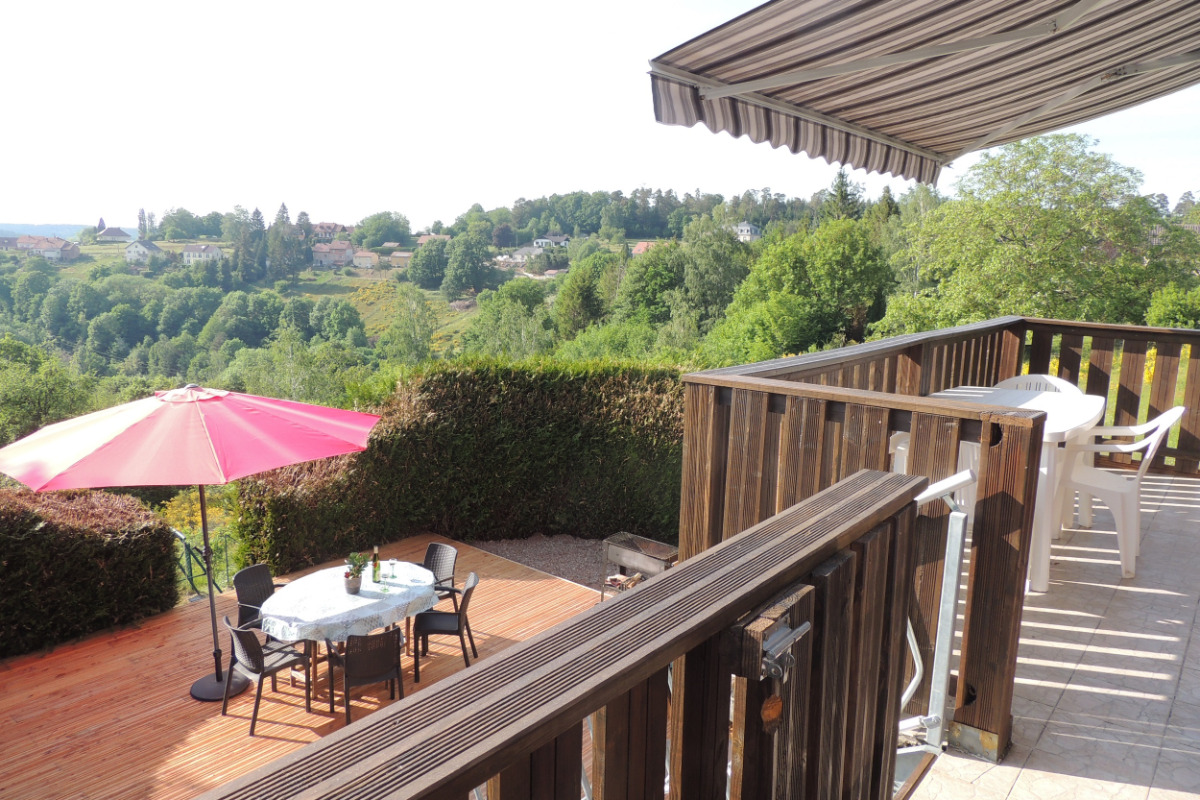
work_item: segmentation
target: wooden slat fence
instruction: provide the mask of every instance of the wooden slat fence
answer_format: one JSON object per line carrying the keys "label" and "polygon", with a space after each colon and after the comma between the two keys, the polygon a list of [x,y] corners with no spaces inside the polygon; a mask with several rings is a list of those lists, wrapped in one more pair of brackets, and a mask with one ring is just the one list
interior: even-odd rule
{"label": "wooden slat fence", "polygon": [[[834,796],[846,784],[857,798],[889,798],[902,679],[897,666],[905,653],[902,627],[914,542],[915,497],[926,481],[896,474],[862,471],[619,596],[461,672],[205,796],[209,800],[243,798],[464,798],[469,790],[487,780],[489,798],[580,798],[581,725],[594,712],[592,774],[597,799],[664,798],[667,779],[667,719],[686,721],[685,734],[673,741],[669,796],[700,800],[725,799],[730,747],[730,692],[738,692],[745,711],[748,684],[760,684],[755,664],[731,657],[734,625],[748,616],[750,624],[798,592],[805,601],[781,613],[804,616],[813,627],[794,649],[799,654],[786,682],[792,697],[785,719],[771,732],[761,731],[762,715],[744,713],[734,730],[740,764],[783,765],[783,787],[804,787],[807,796]],[[774,781],[771,775],[739,769],[738,797],[771,797],[766,791],[746,794],[746,779]],[[678,676],[668,691],[667,670],[676,661],[686,663],[686,689]]]}
{"label": "wooden slat fence", "polygon": [[[1188,475],[1200,474],[1200,331],[1048,320],[1026,319],[1017,333],[1027,344],[1028,373],[1053,373],[1084,388],[1087,393],[1107,397],[1106,425],[1131,425],[1151,419],[1179,404],[1188,408],[1174,435],[1160,449],[1152,468],[1156,471]],[[1128,454],[1097,459],[1099,466],[1125,466],[1131,464]]]}
{"label": "wooden slat fence", "polygon": [[[832,486],[861,469],[890,469],[889,438],[897,432],[909,432],[907,472],[937,481],[958,472],[959,443],[982,442],[972,552],[955,714],[956,723],[994,736],[1006,744],[1011,732],[1011,707],[1018,638],[1044,414],[805,383],[797,383],[709,372],[685,376],[686,407],[680,549],[683,559],[701,553],[784,508]],[[947,508],[941,502],[928,505],[916,521],[911,610],[925,663],[930,663],[940,600]],[[928,673],[910,708],[923,709],[928,697]]]}

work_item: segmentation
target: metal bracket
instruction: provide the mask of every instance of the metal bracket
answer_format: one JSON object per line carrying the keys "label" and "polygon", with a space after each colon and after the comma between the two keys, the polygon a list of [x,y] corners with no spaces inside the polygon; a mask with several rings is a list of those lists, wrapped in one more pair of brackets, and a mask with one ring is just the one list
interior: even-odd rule
{"label": "metal bracket", "polygon": [[786,682],[789,676],[790,670],[795,664],[790,648],[800,639],[809,632],[811,626],[810,622],[805,622],[795,629],[783,626],[768,636],[763,645],[763,653],[761,665],[761,677]]}

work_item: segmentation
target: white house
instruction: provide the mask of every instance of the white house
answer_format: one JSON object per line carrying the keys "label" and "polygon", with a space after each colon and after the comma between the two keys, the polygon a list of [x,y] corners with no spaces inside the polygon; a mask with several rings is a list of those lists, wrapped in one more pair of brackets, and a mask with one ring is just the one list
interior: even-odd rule
{"label": "white house", "polygon": [[125,259],[127,263],[134,264],[143,264],[147,262],[151,256],[161,255],[163,251],[157,245],[150,241],[146,240],[138,240],[128,244],[125,248]]}
{"label": "white house", "polygon": [[187,244],[182,251],[182,256],[185,264],[190,265],[196,262],[201,261],[220,260],[224,255],[223,251],[216,245],[204,244]]}
{"label": "white house", "polygon": [[743,221],[736,226],[735,233],[739,241],[744,242],[749,242],[757,240],[761,238],[761,229],[757,226],[747,221]]}
{"label": "white house", "polygon": [[546,248],[547,247],[557,246],[564,247],[570,244],[570,237],[566,235],[549,234],[536,238],[533,242],[534,246]]}

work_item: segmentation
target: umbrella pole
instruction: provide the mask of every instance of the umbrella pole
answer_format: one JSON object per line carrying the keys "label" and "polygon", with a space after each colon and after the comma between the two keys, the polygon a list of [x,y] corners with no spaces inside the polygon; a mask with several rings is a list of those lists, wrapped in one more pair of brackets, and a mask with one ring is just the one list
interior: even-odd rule
{"label": "umbrella pole", "polygon": [[225,678],[230,682],[228,694],[232,696],[244,691],[249,685],[248,679],[232,670],[229,671],[227,676],[223,675],[216,617],[215,596],[213,586],[213,575],[212,556],[207,526],[206,501],[204,486],[198,485],[199,494],[203,541],[203,555],[207,578],[215,669],[213,674],[201,678],[192,685],[190,692],[194,699],[205,701],[222,701],[226,693]]}

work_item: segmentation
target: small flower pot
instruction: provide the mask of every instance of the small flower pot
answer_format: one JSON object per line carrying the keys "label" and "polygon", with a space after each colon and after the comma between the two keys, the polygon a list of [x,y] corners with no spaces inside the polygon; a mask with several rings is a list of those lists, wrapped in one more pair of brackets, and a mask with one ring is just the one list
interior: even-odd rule
{"label": "small flower pot", "polygon": [[361,588],[362,575],[344,578],[345,590],[348,594],[358,594]]}

